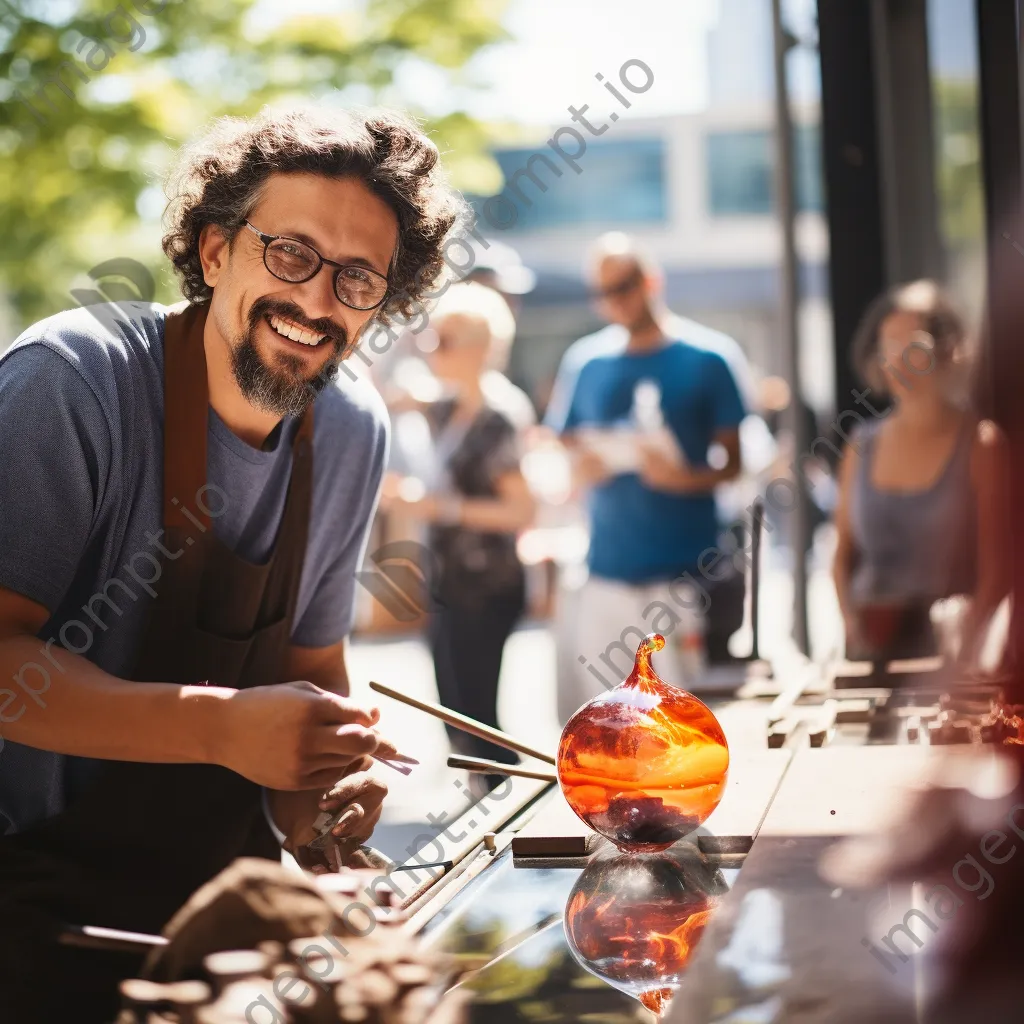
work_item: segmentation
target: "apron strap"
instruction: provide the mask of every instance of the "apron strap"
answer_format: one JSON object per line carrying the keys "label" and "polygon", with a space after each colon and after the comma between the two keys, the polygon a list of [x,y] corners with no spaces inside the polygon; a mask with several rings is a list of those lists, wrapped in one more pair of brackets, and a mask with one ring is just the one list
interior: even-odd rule
{"label": "apron strap", "polygon": [[165,324],[164,347],[164,453],[163,520],[165,528],[193,529],[194,523],[185,516],[184,509],[199,520],[206,531],[211,527],[210,516],[203,511],[203,491],[207,482],[208,385],[204,343],[204,333],[208,304],[188,305],[184,311],[168,313]]}

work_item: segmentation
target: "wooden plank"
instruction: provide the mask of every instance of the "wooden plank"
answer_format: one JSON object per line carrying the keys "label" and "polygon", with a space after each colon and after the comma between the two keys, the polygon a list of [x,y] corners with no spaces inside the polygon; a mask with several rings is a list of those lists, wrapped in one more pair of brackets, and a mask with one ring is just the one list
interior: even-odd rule
{"label": "wooden plank", "polygon": [[[729,781],[721,803],[697,834],[700,847],[705,853],[734,853],[748,851],[791,758],[791,750],[766,750],[762,749],[735,756],[730,767]],[[527,824],[513,837],[512,846],[514,857],[584,857],[594,849],[597,837],[574,813],[559,789]]]}
{"label": "wooden plank", "polygon": [[565,800],[560,788],[555,788],[545,804],[515,836],[512,841],[513,855],[517,857],[567,857],[588,855],[593,849],[597,840],[596,834],[578,817]]}

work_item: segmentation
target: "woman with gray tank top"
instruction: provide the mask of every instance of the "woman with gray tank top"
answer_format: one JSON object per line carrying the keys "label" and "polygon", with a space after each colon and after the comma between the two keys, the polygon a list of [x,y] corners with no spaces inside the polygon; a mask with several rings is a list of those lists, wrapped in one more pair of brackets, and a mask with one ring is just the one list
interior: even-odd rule
{"label": "woman with gray tank top", "polygon": [[972,667],[991,616],[1009,590],[1007,460],[1005,441],[995,424],[980,420],[961,399],[965,328],[962,319],[934,281],[918,281],[891,289],[872,305],[863,318],[853,345],[857,368],[869,389],[857,399],[875,418],[858,426],[842,458],[836,522],[838,540],[833,573],[846,630],[847,657],[881,662],[938,653],[930,615],[933,602],[952,595],[970,595],[972,599],[962,629],[959,662]]}

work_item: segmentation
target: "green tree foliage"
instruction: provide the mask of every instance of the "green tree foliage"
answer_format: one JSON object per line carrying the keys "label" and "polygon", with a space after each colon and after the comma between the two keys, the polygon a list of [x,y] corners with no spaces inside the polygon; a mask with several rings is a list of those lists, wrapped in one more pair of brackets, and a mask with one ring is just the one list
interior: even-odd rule
{"label": "green tree foliage", "polygon": [[984,191],[982,182],[977,83],[973,81],[947,80],[940,79],[935,81],[935,129],[936,155],[941,224],[947,243],[953,251],[981,244],[984,234]]}
{"label": "green tree foliage", "polygon": [[[268,102],[375,103],[386,97],[400,65],[409,59],[428,64],[455,82],[468,59],[483,46],[503,38],[500,20],[506,0],[348,0],[338,15],[301,14],[268,23],[263,14],[290,6],[240,0],[31,0],[0,0],[0,227],[3,254],[0,298],[22,324],[73,304],[68,291],[88,269],[113,256],[138,258],[155,273],[158,299],[173,299],[177,291],[155,248],[155,222],[163,204],[158,183],[175,149],[216,115],[250,115]],[[468,187],[486,171],[487,130],[462,114],[454,114],[426,125],[448,161],[455,186]]]}

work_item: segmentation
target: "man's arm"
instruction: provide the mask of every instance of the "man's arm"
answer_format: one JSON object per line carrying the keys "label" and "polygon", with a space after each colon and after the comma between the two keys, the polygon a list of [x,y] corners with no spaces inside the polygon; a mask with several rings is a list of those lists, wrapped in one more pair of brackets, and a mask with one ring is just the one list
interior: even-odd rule
{"label": "man's arm", "polygon": [[224,700],[232,692],[218,688],[152,683],[130,683],[111,676],[83,657],[69,653],[51,641],[43,642],[37,636],[51,615],[42,605],[0,586],[0,678],[12,681],[0,693],[0,727],[8,740],[63,754],[110,759],[174,763],[213,762],[219,734],[223,733]]}
{"label": "man's arm", "polygon": [[349,680],[345,658],[346,640],[344,639],[327,647],[303,647],[292,644],[288,652],[286,664],[286,679],[305,679],[324,689],[343,697],[348,697],[350,691]]}
{"label": "man's arm", "polygon": [[8,589],[0,588],[0,678],[13,682],[0,691],[0,731],[10,741],[58,753],[92,758],[161,763],[209,763],[223,765],[262,785],[291,789],[332,786],[350,764],[377,750],[392,751],[373,731],[374,716],[347,700],[305,681],[245,691],[213,686],[128,681],[113,676],[88,661],[36,636],[50,617],[46,608]]}

